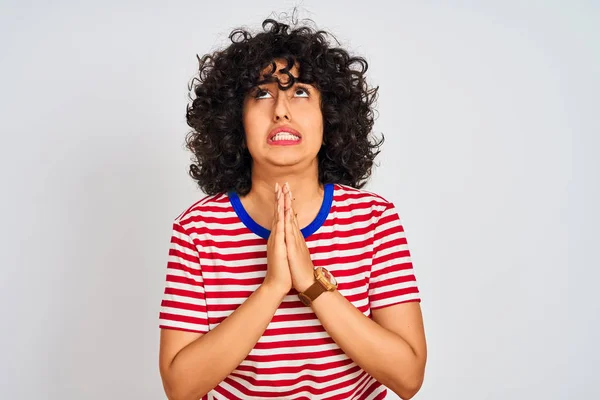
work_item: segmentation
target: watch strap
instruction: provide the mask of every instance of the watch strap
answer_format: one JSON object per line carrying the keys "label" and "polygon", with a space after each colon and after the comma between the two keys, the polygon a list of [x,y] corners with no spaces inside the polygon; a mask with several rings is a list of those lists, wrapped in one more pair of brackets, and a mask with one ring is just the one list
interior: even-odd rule
{"label": "watch strap", "polygon": [[303,293],[311,302],[315,300],[320,295],[324,292],[326,291],[326,289],[319,281],[315,281],[308,289],[303,292]]}

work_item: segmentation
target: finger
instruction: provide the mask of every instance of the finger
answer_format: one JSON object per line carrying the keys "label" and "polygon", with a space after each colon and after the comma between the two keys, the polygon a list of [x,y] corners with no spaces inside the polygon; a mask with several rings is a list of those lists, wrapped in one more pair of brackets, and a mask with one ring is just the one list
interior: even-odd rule
{"label": "finger", "polygon": [[285,201],[286,207],[286,223],[292,224],[291,223],[292,219],[291,218],[293,210],[292,209],[291,192],[288,185],[287,185],[286,190],[286,197]]}
{"label": "finger", "polygon": [[291,205],[287,210],[285,218],[286,222],[285,223],[285,227],[286,237],[290,237],[290,243],[292,243],[295,238],[295,234],[294,229],[292,217],[293,213],[293,208],[292,210]]}
{"label": "finger", "polygon": [[288,212],[291,206],[290,194],[289,183],[288,185],[286,181],[286,186],[285,201],[286,209]]}
{"label": "finger", "polygon": [[297,219],[297,215],[294,209],[293,208],[293,194],[290,189],[289,194],[289,205],[291,213],[290,214],[290,219],[292,224],[297,228],[298,226]]}
{"label": "finger", "polygon": [[275,197],[273,215],[273,221],[272,226],[276,226],[276,223],[278,219],[278,200],[277,202],[279,190],[278,183],[276,183],[275,186],[274,195]]}
{"label": "finger", "polygon": [[292,213],[293,223],[296,229],[299,230],[300,230],[298,221],[296,212],[295,212],[292,207]]}
{"label": "finger", "polygon": [[284,230],[284,197],[282,192],[282,188],[283,187],[279,186],[279,194],[277,202],[278,212],[278,217],[277,230],[281,237],[282,242],[284,239],[284,234],[283,236]]}
{"label": "finger", "polygon": [[[287,181],[282,187],[282,191],[284,198],[284,211],[287,211],[288,204],[287,200],[288,186]],[[286,214],[287,216],[287,213]]]}
{"label": "finger", "polygon": [[293,194],[290,189],[289,196],[289,201],[290,217],[289,215],[290,220],[290,224],[297,230],[299,230],[298,225],[296,212],[293,207]]}

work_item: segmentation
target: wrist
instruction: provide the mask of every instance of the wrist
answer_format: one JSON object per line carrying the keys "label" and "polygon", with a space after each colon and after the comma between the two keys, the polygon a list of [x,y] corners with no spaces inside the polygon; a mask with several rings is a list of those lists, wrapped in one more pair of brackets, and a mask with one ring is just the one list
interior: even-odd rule
{"label": "wrist", "polygon": [[314,274],[303,279],[298,281],[297,286],[295,289],[300,293],[304,292],[312,286],[316,281]]}
{"label": "wrist", "polygon": [[287,288],[283,285],[281,285],[269,282],[265,282],[258,288],[271,293],[278,295],[283,301],[283,299],[289,292],[289,288]]}

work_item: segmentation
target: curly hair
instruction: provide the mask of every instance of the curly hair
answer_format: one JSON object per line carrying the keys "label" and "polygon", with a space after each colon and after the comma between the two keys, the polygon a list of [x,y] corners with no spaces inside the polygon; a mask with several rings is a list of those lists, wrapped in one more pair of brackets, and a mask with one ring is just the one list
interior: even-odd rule
{"label": "curly hair", "polygon": [[369,65],[364,58],[351,56],[343,48],[331,46],[326,37],[329,33],[303,26],[292,29],[286,24],[273,19],[266,19],[262,24],[263,31],[254,36],[242,28],[234,29],[229,36],[232,43],[227,48],[199,57],[199,72],[187,88],[196,95],[186,107],[186,123],[193,129],[186,135],[186,148],[193,153],[189,173],[205,194],[212,195],[232,190],[242,195],[249,194],[251,187],[252,158],[247,148],[242,116],[244,97],[259,84],[276,80],[271,73],[263,76],[263,80],[259,82],[261,72],[269,65],[275,67],[274,59],[287,59],[287,68],[281,71],[288,74],[290,83],[285,88],[278,84],[284,91],[296,82],[289,70],[296,62],[300,65],[297,81],[314,85],[321,93],[321,109],[323,117],[323,144],[318,154],[318,179],[321,184],[337,183],[359,188],[363,187],[371,174],[373,162],[385,138],[372,144],[368,138],[374,123],[374,104],[379,86],[370,89],[364,77]]}

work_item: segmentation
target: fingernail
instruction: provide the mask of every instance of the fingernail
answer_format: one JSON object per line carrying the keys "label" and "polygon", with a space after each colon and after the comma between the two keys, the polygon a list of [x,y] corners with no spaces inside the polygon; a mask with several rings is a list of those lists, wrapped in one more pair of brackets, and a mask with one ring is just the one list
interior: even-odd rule
{"label": "fingernail", "polygon": [[279,188],[278,185],[278,184],[276,181],[275,188],[275,193],[277,193]]}

